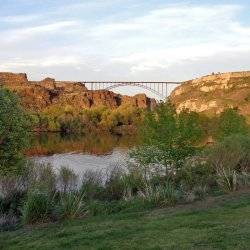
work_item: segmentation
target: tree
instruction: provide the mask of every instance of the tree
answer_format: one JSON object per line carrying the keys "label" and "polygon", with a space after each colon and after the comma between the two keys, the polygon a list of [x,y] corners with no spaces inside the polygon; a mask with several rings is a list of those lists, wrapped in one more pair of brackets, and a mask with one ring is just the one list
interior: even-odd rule
{"label": "tree", "polygon": [[249,130],[245,117],[239,114],[237,109],[226,109],[225,111],[221,113],[218,119],[218,123],[215,136],[217,138],[220,140],[228,136],[235,134],[247,134]]}
{"label": "tree", "polygon": [[193,154],[195,150],[194,143],[202,136],[202,130],[199,121],[199,115],[193,112],[184,111],[179,114],[177,114],[174,107],[169,103],[165,104],[160,104],[153,112],[149,112],[145,115],[145,119],[141,131],[142,144],[143,146],[136,149],[131,152],[131,157],[135,159],[139,164],[143,165],[156,164],[156,165],[160,164],[164,166],[167,172],[170,169],[175,169],[181,166],[185,158]]}
{"label": "tree", "polygon": [[19,174],[22,170],[24,166],[24,160],[22,152],[28,146],[29,140],[29,124],[30,126],[29,118],[24,112],[20,105],[17,97],[13,93],[6,89],[0,88],[0,175],[6,175]]}

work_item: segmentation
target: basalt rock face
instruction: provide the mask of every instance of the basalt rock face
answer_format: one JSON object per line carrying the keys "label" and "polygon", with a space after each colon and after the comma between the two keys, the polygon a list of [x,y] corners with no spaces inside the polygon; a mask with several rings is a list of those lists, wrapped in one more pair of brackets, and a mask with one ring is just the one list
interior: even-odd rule
{"label": "basalt rock face", "polygon": [[106,90],[92,91],[87,89],[83,83],[67,81],[57,81],[51,78],[46,78],[41,81],[29,81],[26,74],[4,73],[0,73],[0,84],[14,92],[20,96],[23,106],[32,111],[41,111],[53,104],[64,105],[70,105],[78,109],[87,109],[92,107],[105,106],[112,109],[116,108],[124,104],[132,105],[141,108],[152,108],[156,105],[156,101],[143,94],[140,94],[133,97],[120,95]]}
{"label": "basalt rock face", "polygon": [[214,74],[185,82],[180,86],[175,89],[172,93],[170,97],[171,102],[175,105],[178,111],[184,109],[188,109],[192,111],[201,112],[205,113],[209,115],[213,115],[217,114],[221,112],[227,108],[238,108],[241,114],[245,115],[249,120],[250,116],[250,71],[243,72],[238,72],[222,73]]}

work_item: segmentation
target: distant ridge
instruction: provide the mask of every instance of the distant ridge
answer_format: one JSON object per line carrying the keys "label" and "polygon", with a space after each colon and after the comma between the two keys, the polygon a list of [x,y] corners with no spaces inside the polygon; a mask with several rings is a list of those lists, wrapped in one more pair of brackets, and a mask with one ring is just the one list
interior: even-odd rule
{"label": "distant ridge", "polygon": [[250,122],[250,71],[243,71],[241,72],[236,72],[218,73],[205,76],[192,80],[184,82],[181,86],[177,87],[171,94],[170,99],[177,109],[179,111],[183,109],[187,109],[198,112],[203,113],[210,115],[215,115],[221,112],[226,108],[235,108],[239,109],[240,113],[247,117],[248,122]]}

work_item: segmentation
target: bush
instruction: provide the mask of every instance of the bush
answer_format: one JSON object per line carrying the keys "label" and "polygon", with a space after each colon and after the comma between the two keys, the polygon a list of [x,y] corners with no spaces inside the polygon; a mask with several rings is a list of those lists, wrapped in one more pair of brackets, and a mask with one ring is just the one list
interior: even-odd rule
{"label": "bush", "polygon": [[64,193],[72,192],[77,189],[78,185],[78,177],[74,172],[74,171],[66,167],[61,167],[59,171],[59,173],[57,177],[57,182],[59,190],[63,192]]}
{"label": "bush", "polygon": [[70,191],[67,193],[60,193],[59,196],[59,201],[57,205],[56,213],[59,218],[62,219],[72,219],[86,215],[87,211],[87,210],[84,199],[85,198],[85,194],[81,192],[76,192]]}
{"label": "bush", "polygon": [[154,205],[156,206],[160,206],[173,205],[177,203],[179,197],[179,193],[171,182],[167,181],[164,185],[159,185],[155,186],[151,185],[146,185],[144,189],[138,192],[138,196],[148,201]]}
{"label": "bush", "polygon": [[28,133],[30,125],[29,118],[24,112],[20,105],[18,98],[12,93],[8,90],[4,89],[0,87],[0,175],[5,176],[17,175],[21,173],[24,169],[25,163],[22,152],[29,144],[29,133]]}
{"label": "bush", "polygon": [[182,190],[182,191],[187,192],[192,192],[197,193],[194,195],[202,196],[211,188],[215,185],[214,180],[214,174],[215,172],[213,168],[205,161],[205,157],[201,157],[197,156],[191,158],[186,161],[183,167],[179,170],[174,178],[177,186],[178,184]]}
{"label": "bush", "polygon": [[145,116],[143,125],[140,131],[142,142],[142,146],[132,151],[130,155],[137,163],[143,166],[153,164],[164,166],[166,169],[165,171],[167,175],[170,168],[174,171],[182,166],[185,158],[195,154],[195,149],[194,144],[197,143],[202,135],[202,131],[198,114],[193,112],[183,111],[179,114],[177,114],[173,106],[169,103],[160,105],[152,112],[148,112]]}
{"label": "bush", "polygon": [[53,199],[46,193],[42,192],[38,190],[33,190],[35,191],[30,191],[27,195],[27,199],[24,203],[22,210],[22,219],[23,223],[27,224],[31,224],[39,222],[44,222],[49,221],[52,214],[53,206],[54,208]]}
{"label": "bush", "polygon": [[6,231],[13,230],[17,228],[18,220],[18,219],[15,215],[11,214],[1,214],[0,217],[0,232],[2,231]]}
{"label": "bush", "polygon": [[55,192],[56,188],[56,175],[54,171],[52,166],[49,164],[36,164],[32,162],[29,162],[29,165],[27,170],[26,177],[28,181],[28,185],[27,189],[36,189],[49,194],[53,194]]}
{"label": "bush", "polygon": [[80,189],[85,195],[86,200],[103,199],[105,189],[103,183],[103,179],[104,177],[102,171],[98,171],[88,170],[84,172],[82,179],[82,184]]}
{"label": "bush", "polygon": [[248,176],[250,172],[250,136],[237,135],[233,135],[223,139],[222,141],[218,143],[208,150],[208,162],[214,170],[216,174],[216,178],[219,185],[226,191],[233,191],[242,186],[246,184],[248,178],[243,178],[244,176]]}
{"label": "bush", "polygon": [[246,135],[249,131],[249,127],[244,116],[239,114],[237,109],[228,109],[221,113],[218,119],[218,125],[214,136],[220,140],[231,135],[237,134],[241,134]]}

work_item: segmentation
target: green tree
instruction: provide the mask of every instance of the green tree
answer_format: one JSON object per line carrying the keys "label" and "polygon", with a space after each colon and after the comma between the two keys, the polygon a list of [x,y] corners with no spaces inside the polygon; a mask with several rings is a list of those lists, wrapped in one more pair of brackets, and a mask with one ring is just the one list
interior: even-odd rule
{"label": "green tree", "polygon": [[226,109],[225,111],[221,113],[218,119],[217,126],[217,128],[215,132],[215,137],[220,140],[228,136],[235,134],[247,134],[249,130],[245,117],[239,114],[237,109]]}
{"label": "green tree", "polygon": [[0,175],[8,175],[17,174],[21,172],[24,166],[24,159],[22,153],[25,147],[28,146],[29,140],[29,135],[28,131],[30,122],[29,121],[29,117],[25,114],[20,105],[17,97],[13,93],[6,89],[0,88]]}
{"label": "green tree", "polygon": [[166,170],[175,169],[181,166],[185,158],[193,154],[195,150],[194,143],[199,140],[202,134],[202,130],[199,121],[199,115],[193,112],[184,111],[179,114],[177,114],[173,106],[169,103],[165,104],[160,104],[153,112],[149,112],[145,115],[145,119],[141,131],[142,144],[143,146],[136,149],[131,152],[131,157],[135,159],[140,165],[159,164],[165,166]]}

